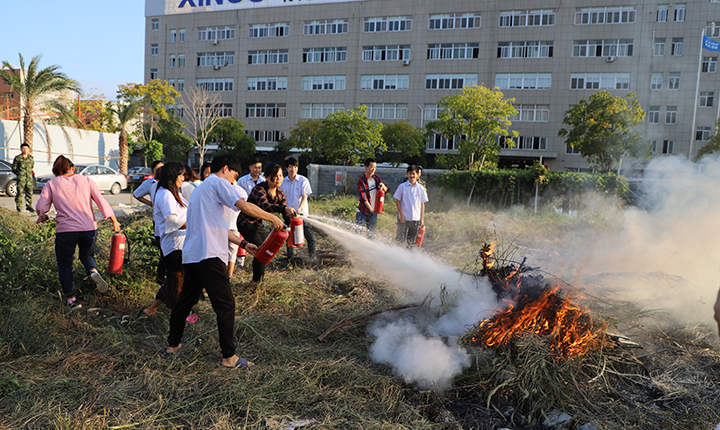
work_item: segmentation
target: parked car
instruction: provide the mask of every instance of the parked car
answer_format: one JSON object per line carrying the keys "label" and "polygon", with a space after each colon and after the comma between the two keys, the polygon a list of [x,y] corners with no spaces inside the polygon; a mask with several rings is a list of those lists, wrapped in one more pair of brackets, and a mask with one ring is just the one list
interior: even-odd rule
{"label": "parked car", "polygon": [[[6,161],[0,160],[0,191],[4,192],[8,197],[15,197],[17,193],[17,179],[16,175],[12,171],[12,164]],[[33,172],[33,187],[37,186],[36,183],[35,177]]]}
{"label": "parked car", "polygon": [[142,182],[153,177],[152,170],[149,168],[143,167],[136,171],[128,174],[128,184],[133,186],[137,188]]}
{"label": "parked car", "polygon": [[[75,170],[76,174],[80,174],[89,177],[97,184],[100,191],[108,191],[112,194],[117,194],[127,188],[127,180],[126,176],[109,167],[94,164],[86,166],[76,165]],[[37,178],[37,188],[42,188],[55,175],[51,175],[42,176]]]}

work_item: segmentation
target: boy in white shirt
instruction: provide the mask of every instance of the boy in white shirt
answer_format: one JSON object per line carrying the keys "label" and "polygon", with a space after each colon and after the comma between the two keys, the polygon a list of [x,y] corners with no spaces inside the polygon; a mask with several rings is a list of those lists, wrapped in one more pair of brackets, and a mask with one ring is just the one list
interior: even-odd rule
{"label": "boy in white shirt", "polygon": [[417,233],[419,227],[424,225],[424,206],[428,199],[426,190],[418,181],[420,174],[420,167],[416,165],[410,165],[407,169],[408,181],[401,184],[396,191],[393,196],[395,198],[398,211],[398,220],[396,240],[399,244],[404,245],[409,248],[415,244],[415,240]]}
{"label": "boy in white shirt", "polygon": [[239,178],[237,182],[240,187],[243,188],[248,196],[252,193],[252,190],[256,185],[266,181],[265,177],[262,176],[263,166],[262,162],[258,158],[254,158],[250,163],[248,167],[251,172],[246,175]]}
{"label": "boy in white shirt", "polygon": [[[288,175],[283,181],[280,188],[285,193],[287,205],[293,208],[298,215],[305,217],[309,215],[308,195],[313,193],[308,179],[302,175],[298,175],[298,160],[293,157],[288,157],[285,162],[285,165]],[[313,227],[307,222],[303,222],[303,233],[307,244],[311,267],[315,267],[317,263],[316,244]],[[288,263],[292,265],[292,260],[294,256],[294,248],[287,245],[287,252]]]}
{"label": "boy in white shirt", "polygon": [[260,209],[256,205],[245,202],[238,191],[232,185],[237,179],[241,170],[239,160],[233,154],[222,154],[213,159],[211,173],[194,191],[188,206],[186,236],[182,254],[182,259],[185,275],[183,288],[177,303],[172,312],[170,320],[169,346],[163,354],[167,358],[182,347],[181,341],[187,317],[205,289],[217,316],[219,341],[223,356],[218,366],[229,368],[237,368],[253,366],[251,362],[235,354],[234,330],[235,310],[235,301],[230,286],[227,267],[228,255],[228,239],[243,247],[252,254],[257,250],[256,246],[230,234],[228,227],[228,212],[233,206],[251,216],[271,222],[276,230],[285,227],[279,218]]}

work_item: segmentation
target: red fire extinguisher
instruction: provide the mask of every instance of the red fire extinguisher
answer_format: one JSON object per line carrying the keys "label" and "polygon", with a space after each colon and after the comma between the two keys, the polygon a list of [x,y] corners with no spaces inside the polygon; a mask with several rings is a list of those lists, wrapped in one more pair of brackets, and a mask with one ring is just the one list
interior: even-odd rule
{"label": "red fire extinguisher", "polygon": [[379,188],[377,188],[376,193],[376,197],[374,211],[377,214],[383,214],[384,197],[386,193],[383,189]]}
{"label": "red fire extinguisher", "polygon": [[[239,257],[245,257],[247,252],[244,247],[238,247],[237,253],[236,256]],[[244,239],[242,235],[238,232],[236,232],[238,236],[241,241]]]}
{"label": "red fire extinguisher", "polygon": [[304,227],[302,218],[296,216],[291,219],[290,226],[290,230],[288,240],[288,245],[291,247],[298,247],[304,244]]}
{"label": "red fire extinguisher", "polygon": [[288,238],[289,234],[287,230],[273,230],[272,231],[258,249],[256,253],[255,258],[263,264],[268,264],[276,254]]}
{"label": "red fire extinguisher", "polygon": [[420,226],[419,226],[415,240],[415,245],[419,247],[421,246],[423,241],[426,230],[426,228],[422,225]]}
{"label": "red fire extinguisher", "polygon": [[113,274],[122,274],[123,263],[126,243],[126,236],[119,232],[112,235],[111,242],[111,248],[109,262],[108,273]]}

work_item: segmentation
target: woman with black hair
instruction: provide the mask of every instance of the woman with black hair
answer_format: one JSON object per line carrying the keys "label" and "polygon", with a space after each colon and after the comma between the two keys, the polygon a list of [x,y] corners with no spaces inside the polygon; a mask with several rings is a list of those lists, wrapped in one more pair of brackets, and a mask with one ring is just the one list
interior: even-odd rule
{"label": "woman with black hair", "polygon": [[[289,224],[289,218],[295,215],[295,210],[291,207],[287,205],[285,194],[280,188],[284,178],[281,166],[272,162],[266,166],[264,173],[266,181],[258,184],[253,188],[247,200],[248,203],[253,203],[266,212],[274,212],[282,215],[286,224]],[[265,232],[264,225],[262,220],[241,212],[237,221],[238,230],[244,239],[251,243],[255,244],[259,247],[265,239]],[[253,258],[253,282],[259,282],[263,278],[266,265]]]}
{"label": "woman with black hair", "polygon": [[184,181],[181,188],[181,193],[182,195],[189,203],[192,193],[197,186],[202,183],[202,182],[193,169],[188,165],[184,165],[185,171],[184,177]]}
{"label": "woman with black hair", "polygon": [[182,250],[186,233],[187,200],[183,198],[180,192],[184,180],[185,168],[180,162],[168,162],[161,170],[158,188],[155,194],[153,204],[154,219],[159,220],[160,244],[167,271],[166,280],[158,291],[155,299],[148,308],[143,310],[143,315],[153,315],[163,302],[170,310],[175,306],[183,286],[184,275],[182,263]]}

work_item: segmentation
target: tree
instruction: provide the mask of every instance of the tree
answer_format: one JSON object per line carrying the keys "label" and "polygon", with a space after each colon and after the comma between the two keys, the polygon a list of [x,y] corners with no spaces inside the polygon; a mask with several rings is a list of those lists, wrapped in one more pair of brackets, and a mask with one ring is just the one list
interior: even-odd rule
{"label": "tree", "polygon": [[[116,132],[117,126],[115,116],[113,102],[107,101],[104,93],[97,94],[89,92],[85,92],[78,97],[70,97],[66,94],[60,95],[57,99],[58,102],[65,106],[73,118],[73,122],[77,122],[79,128],[102,132],[112,133]],[[56,117],[51,117],[48,121],[49,124],[60,125],[65,125],[62,120]]]}
{"label": "tree", "polygon": [[[37,116],[45,129],[46,124],[40,113],[43,109],[55,108],[55,98],[64,92],[69,91],[77,93],[81,92],[80,84],[59,71],[59,66],[53,65],[39,70],[40,55],[33,57],[27,67],[23,55],[19,53],[19,71],[15,69],[8,61],[3,61],[0,70],[0,78],[5,80],[19,96],[21,101],[21,109],[23,120],[23,142],[28,144],[32,153],[33,148],[34,122]],[[48,161],[50,158],[50,148],[48,148]],[[45,130],[46,136],[50,134]]]}
{"label": "tree", "polygon": [[135,101],[125,102],[118,101],[116,107],[110,109],[118,118],[119,123],[118,128],[120,132],[119,137],[119,155],[120,153],[119,169],[122,174],[127,174],[128,170],[128,158],[129,150],[128,135],[126,127],[137,115],[142,106],[139,100],[133,100]]}
{"label": "tree", "polygon": [[234,117],[228,117],[220,120],[208,136],[208,140],[218,144],[219,149],[223,150],[227,150],[235,154],[241,161],[249,160],[256,152],[256,142],[254,138],[245,133],[245,124]]}
{"label": "tree", "polygon": [[[437,103],[441,108],[437,120],[429,122],[426,127],[429,132],[440,134],[446,138],[451,139],[457,136],[458,153],[468,160],[468,167],[476,168],[484,154],[487,162],[498,162],[500,149],[497,138],[510,136],[507,128],[512,124],[509,118],[517,115],[517,111],[512,104],[516,99],[504,99],[503,93],[497,88],[491,90],[483,86],[474,85],[471,87],[464,87],[461,94],[444,97]],[[511,140],[507,138],[506,142],[512,145]]]}
{"label": "tree", "polygon": [[383,127],[381,123],[368,119],[366,106],[362,105],[347,112],[341,111],[333,113],[323,120],[317,135],[322,152],[330,164],[356,165],[360,160],[374,156],[376,149],[387,149],[380,134]]}
{"label": "tree", "polygon": [[650,144],[643,139],[640,133],[632,130],[636,125],[645,119],[645,114],[636,98],[634,93],[629,93],[625,98],[618,96],[613,96],[607,91],[600,91],[593,94],[587,99],[582,99],[573,107],[564,113],[563,124],[570,127],[559,129],[558,135],[566,138],[565,143],[577,149],[581,155],[587,158],[590,164],[605,172],[610,172],[619,160],[623,157],[650,157]]}
{"label": "tree", "polygon": [[200,156],[200,164],[204,164],[204,156],[207,151],[208,136],[222,119],[221,106],[221,98],[219,94],[215,93],[211,93],[204,88],[199,86],[192,86],[188,89],[186,89],[184,97],[184,107],[185,129],[193,140]]}
{"label": "tree", "polygon": [[422,155],[425,141],[424,134],[406,121],[399,121],[384,125],[381,134],[387,148],[384,154],[384,159],[392,163],[396,167],[404,160],[414,157],[418,157]]}
{"label": "tree", "polygon": [[694,158],[694,161],[698,161],[704,156],[718,152],[720,149],[720,134],[717,132],[720,131],[720,120],[718,120],[715,125],[716,134],[710,136],[703,146],[699,148]]}
{"label": "tree", "polygon": [[151,126],[147,127],[138,127],[139,132],[142,133],[141,140],[147,142],[153,140],[153,134],[158,128],[157,124],[162,120],[167,120],[171,114],[168,110],[169,105],[174,104],[176,98],[181,97],[181,94],[165,80],[154,79],[147,84],[140,84],[130,83],[126,85],[119,85],[117,96],[117,100],[128,103],[134,101],[140,101],[142,106],[141,113],[141,121]]}
{"label": "tree", "polygon": [[318,134],[323,122],[323,119],[310,119],[304,120],[300,119],[297,124],[290,132],[290,137],[282,144],[286,149],[297,148],[303,150],[310,149],[310,162],[313,163],[321,157],[322,149],[318,138]]}
{"label": "tree", "polygon": [[156,126],[158,130],[155,139],[163,143],[163,149],[164,159],[168,161],[179,161],[183,163],[187,163],[188,153],[193,149],[194,143],[183,131],[184,125],[181,119],[174,115],[170,115],[167,119],[161,119]]}

